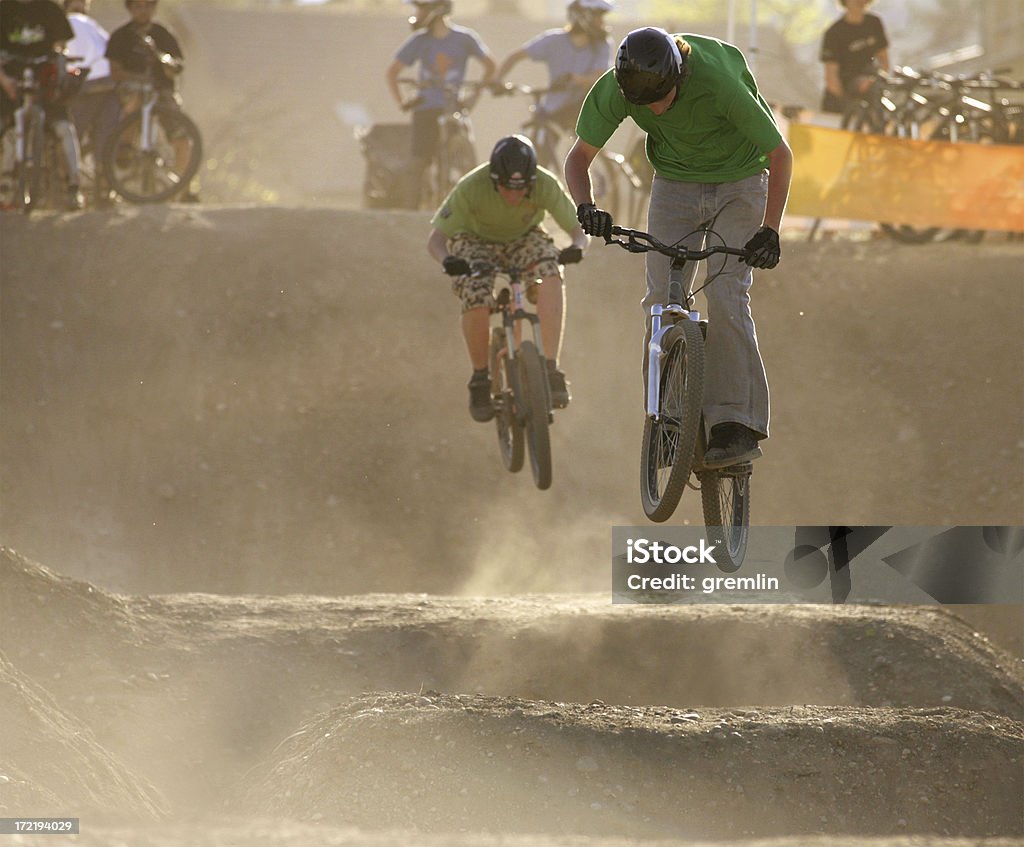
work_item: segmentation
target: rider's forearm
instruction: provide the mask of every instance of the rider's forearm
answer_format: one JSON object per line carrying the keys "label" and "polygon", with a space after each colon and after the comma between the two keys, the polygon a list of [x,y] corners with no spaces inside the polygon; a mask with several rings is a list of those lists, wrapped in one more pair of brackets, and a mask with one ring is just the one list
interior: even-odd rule
{"label": "rider's forearm", "polygon": [[428,239],[427,246],[428,252],[440,265],[449,254],[447,244],[448,240],[446,236],[438,230],[433,229]]}
{"label": "rider's forearm", "polygon": [[564,165],[564,174],[567,188],[574,202],[578,205],[585,203],[593,203],[592,186],[589,171],[590,165],[598,149],[577,139],[566,157]]}
{"label": "rider's forearm", "polygon": [[401,92],[398,83],[398,77],[404,66],[396,60],[389,66],[386,72],[386,80],[389,91],[395,103],[401,106],[402,104]]}
{"label": "rider's forearm", "polygon": [[589,239],[583,231],[581,227],[578,226],[570,233],[572,246],[585,250],[589,243]]}
{"label": "rider's forearm", "polygon": [[828,91],[834,95],[840,98],[844,96],[844,91],[840,80],[838,63],[828,61],[825,65],[825,86]]}
{"label": "rider's forearm", "polygon": [[782,140],[778,146],[768,154],[769,162],[769,172],[766,205],[764,224],[779,233],[788,198],[792,174],[793,160],[792,153],[786,141]]}
{"label": "rider's forearm", "polygon": [[497,67],[493,58],[489,56],[484,56],[481,60],[483,67],[483,74],[481,82],[486,85],[491,83],[495,78],[495,74]]}
{"label": "rider's forearm", "polygon": [[525,55],[524,51],[517,50],[504,59],[495,74],[495,81],[503,81],[511,70],[517,65]]}

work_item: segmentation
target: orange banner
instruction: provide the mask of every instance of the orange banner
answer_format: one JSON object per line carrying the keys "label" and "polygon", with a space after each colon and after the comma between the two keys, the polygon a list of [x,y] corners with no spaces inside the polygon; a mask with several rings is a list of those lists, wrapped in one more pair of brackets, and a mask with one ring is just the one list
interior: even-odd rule
{"label": "orange banner", "polygon": [[905,224],[921,227],[942,227],[1000,231],[1024,231],[1024,146],[917,141],[856,133],[796,122],[789,127],[789,142],[794,152],[795,166],[788,211],[795,215]]}

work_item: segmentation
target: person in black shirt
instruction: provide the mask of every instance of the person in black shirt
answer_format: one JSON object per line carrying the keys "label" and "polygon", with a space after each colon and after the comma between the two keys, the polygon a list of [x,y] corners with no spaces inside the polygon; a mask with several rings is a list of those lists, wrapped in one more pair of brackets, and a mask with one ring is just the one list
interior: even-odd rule
{"label": "person in black shirt", "polygon": [[[24,68],[19,59],[31,59],[62,51],[65,43],[73,38],[74,33],[62,9],[52,0],[0,0],[0,103],[0,132],[11,124],[18,99],[17,82]],[[66,104],[58,98],[44,104],[46,120],[61,141],[67,167],[69,209],[82,209],[85,199],[79,190],[79,152],[78,139],[73,125],[69,120]],[[64,68],[59,64],[58,73]]]}
{"label": "person in black shirt", "polygon": [[[176,89],[176,79],[184,67],[184,58],[179,42],[167,28],[153,20],[158,0],[126,0],[125,5],[131,17],[129,21],[111,33],[105,54],[110,63],[111,77],[119,86],[123,114],[128,115],[142,107],[136,84],[151,78],[160,95],[160,103],[176,109],[181,108],[181,98]],[[171,138],[178,160],[177,164],[180,170],[185,170],[191,152],[188,140]],[[187,187],[178,199],[194,202],[199,198]]]}
{"label": "person in black shirt", "polygon": [[881,18],[866,11],[872,0],[839,0],[846,12],[824,34],[820,55],[825,71],[825,90],[822,105],[823,111],[843,114],[850,98],[865,93],[878,70],[889,71],[888,41]]}

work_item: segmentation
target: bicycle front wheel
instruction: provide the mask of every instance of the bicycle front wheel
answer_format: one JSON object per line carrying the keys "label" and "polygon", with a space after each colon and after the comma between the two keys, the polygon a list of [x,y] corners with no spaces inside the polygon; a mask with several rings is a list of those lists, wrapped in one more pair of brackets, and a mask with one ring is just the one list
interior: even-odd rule
{"label": "bicycle front wheel", "polygon": [[16,171],[14,203],[16,208],[26,214],[30,213],[34,207],[38,207],[42,196],[44,160],[45,127],[42,109],[33,109],[26,122],[24,144],[24,159],[16,164]]}
{"label": "bicycle front wheel", "polygon": [[508,471],[514,473],[520,471],[524,465],[525,449],[523,434],[523,426],[517,418],[514,406],[514,394],[512,386],[510,361],[506,355],[500,355],[504,348],[504,331],[495,328],[492,338],[490,352],[490,370],[492,377],[492,395],[495,408],[495,419],[499,448],[503,464]]}
{"label": "bicycle front wheel", "polygon": [[545,490],[550,487],[552,480],[552,464],[550,444],[549,423],[550,400],[546,371],[536,346],[532,342],[524,341],[516,358],[519,364],[520,400],[525,416],[526,440],[528,445],[534,482],[538,489]]}
{"label": "bicycle front wheel", "polygon": [[185,190],[199,169],[202,157],[202,142],[199,130],[191,119],[180,110],[158,105],[153,108],[151,117],[150,142],[147,149],[142,149],[142,111],[136,111],[120,122],[103,156],[104,173],[111,188],[129,202],[140,204],[162,202]]}
{"label": "bicycle front wheel", "polygon": [[668,352],[663,358],[658,416],[646,418],[641,454],[641,500],[646,515],[651,521],[664,522],[675,511],[692,469],[700,426],[703,395],[704,365],[704,346],[699,324],[685,319],[665,333],[662,345]]}
{"label": "bicycle front wheel", "polygon": [[718,568],[725,572],[733,572],[739,569],[745,556],[749,532],[751,463],[747,463],[718,471],[708,470],[699,473],[704,521],[709,541],[716,545],[714,557]]}

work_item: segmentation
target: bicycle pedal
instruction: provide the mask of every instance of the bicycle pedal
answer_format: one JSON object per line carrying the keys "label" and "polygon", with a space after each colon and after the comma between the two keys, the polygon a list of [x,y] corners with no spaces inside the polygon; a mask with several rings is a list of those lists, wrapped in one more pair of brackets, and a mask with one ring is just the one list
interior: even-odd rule
{"label": "bicycle pedal", "polygon": [[708,472],[714,473],[720,477],[736,477],[750,475],[753,469],[753,463],[748,461],[721,468],[713,469],[707,469]]}

